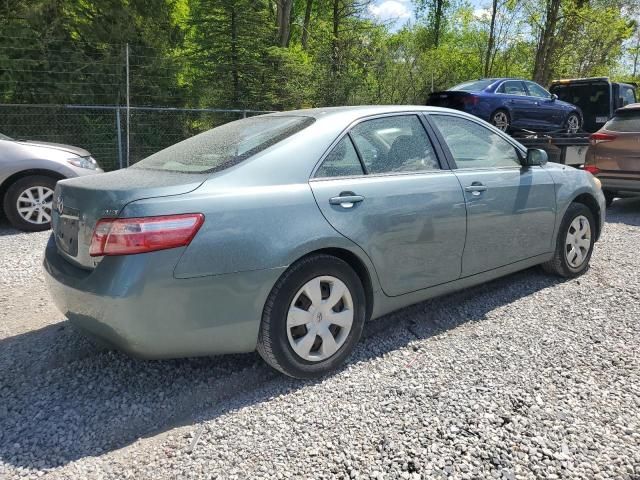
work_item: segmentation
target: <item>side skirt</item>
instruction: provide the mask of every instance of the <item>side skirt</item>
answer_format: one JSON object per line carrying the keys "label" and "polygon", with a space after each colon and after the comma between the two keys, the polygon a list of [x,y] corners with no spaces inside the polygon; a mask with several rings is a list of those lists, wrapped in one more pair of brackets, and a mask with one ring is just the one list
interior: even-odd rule
{"label": "side skirt", "polygon": [[553,252],[536,256],[485,272],[466,277],[450,282],[431,287],[395,297],[390,297],[386,296],[380,292],[375,300],[374,310],[371,318],[374,319],[401,308],[427,300],[435,297],[478,285],[534,266],[546,262],[552,258]]}

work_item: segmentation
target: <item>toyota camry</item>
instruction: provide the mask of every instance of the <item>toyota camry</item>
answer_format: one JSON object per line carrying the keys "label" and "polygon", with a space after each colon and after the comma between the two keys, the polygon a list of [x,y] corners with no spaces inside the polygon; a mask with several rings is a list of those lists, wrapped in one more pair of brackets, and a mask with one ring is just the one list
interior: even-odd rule
{"label": "toyota camry", "polygon": [[605,207],[599,181],[587,172],[548,162],[544,151],[528,150],[498,129],[466,113],[434,107],[404,106],[360,106],[291,111],[244,119],[209,130],[152,155],[124,171],[59,181],[53,198],[53,232],[46,249],[44,264],[53,300],[75,326],[131,354],[149,359],[257,351],[267,363],[285,374],[301,378],[317,377],[340,366],[355,348],[366,321],[405,306],[540,264],[548,271],[568,278],[582,274],[588,267],[593,247],[602,230]]}

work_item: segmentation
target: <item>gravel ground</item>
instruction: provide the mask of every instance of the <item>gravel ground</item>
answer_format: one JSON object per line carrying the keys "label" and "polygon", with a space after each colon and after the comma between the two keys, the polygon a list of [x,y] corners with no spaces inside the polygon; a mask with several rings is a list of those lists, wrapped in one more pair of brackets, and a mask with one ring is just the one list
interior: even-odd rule
{"label": "gravel ground", "polygon": [[271,372],[255,354],[209,358],[146,362],[98,348],[75,331],[53,307],[44,287],[39,258],[48,234],[20,234],[0,226],[0,477],[145,479],[202,478],[507,478],[640,479],[640,274],[640,200],[616,201],[609,213],[605,235],[597,245],[589,272],[577,280],[561,281],[531,269],[485,285],[407,308],[368,325],[364,338],[346,369],[319,382],[297,382]]}

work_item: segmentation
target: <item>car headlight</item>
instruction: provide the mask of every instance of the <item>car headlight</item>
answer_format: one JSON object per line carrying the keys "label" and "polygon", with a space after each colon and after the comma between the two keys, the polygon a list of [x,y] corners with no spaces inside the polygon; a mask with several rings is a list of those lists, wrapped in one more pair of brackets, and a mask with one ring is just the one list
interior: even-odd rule
{"label": "car headlight", "polygon": [[90,156],[86,157],[76,157],[68,159],[67,160],[69,163],[79,168],[89,169],[94,170],[98,168],[98,164],[94,158]]}

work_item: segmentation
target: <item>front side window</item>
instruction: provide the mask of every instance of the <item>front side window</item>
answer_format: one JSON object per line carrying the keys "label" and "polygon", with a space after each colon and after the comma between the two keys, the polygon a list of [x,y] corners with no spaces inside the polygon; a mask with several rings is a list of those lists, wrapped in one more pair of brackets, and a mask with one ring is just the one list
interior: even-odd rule
{"label": "front side window", "polygon": [[187,173],[206,173],[219,171],[237,164],[244,160],[306,128],[314,122],[314,118],[299,116],[268,115],[249,118],[228,123],[199,134],[160,151],[136,163],[133,168],[164,170]]}
{"label": "front side window", "polygon": [[539,85],[533,82],[526,82],[527,89],[530,96],[541,98],[545,98],[547,99],[551,97],[550,93],[543,88]]}
{"label": "front side window", "polygon": [[478,168],[521,167],[520,159],[515,147],[499,135],[485,127],[473,121],[460,117],[445,115],[430,115],[433,121],[443,137],[459,169]]}
{"label": "front side window", "polygon": [[368,120],[356,125],[350,133],[363,161],[368,173],[377,174],[399,172],[414,172],[434,170],[440,169],[437,157],[425,130],[417,115],[400,115]]}
{"label": "front side window", "polygon": [[497,89],[498,93],[501,93],[511,95],[526,96],[527,94],[521,81],[506,81]]}
{"label": "front side window", "polygon": [[322,178],[339,177],[363,175],[364,173],[356,151],[348,135],[340,140],[327,156],[324,160],[322,164],[315,173],[315,178]]}

